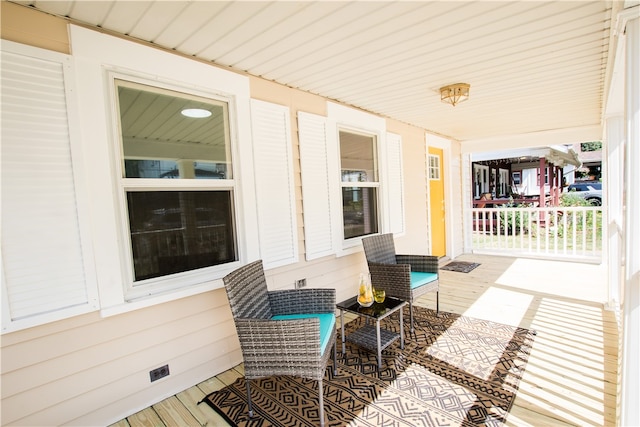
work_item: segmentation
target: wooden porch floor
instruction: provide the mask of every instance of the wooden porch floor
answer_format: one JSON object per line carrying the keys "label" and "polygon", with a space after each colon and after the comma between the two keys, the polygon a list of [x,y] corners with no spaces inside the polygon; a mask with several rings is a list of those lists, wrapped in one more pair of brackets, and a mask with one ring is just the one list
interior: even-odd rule
{"label": "wooden porch floor", "polygon": [[[585,264],[531,260],[490,256],[466,255],[456,259],[481,263],[479,267],[467,274],[445,271],[441,271],[440,309],[469,316],[536,330],[538,333],[515,401],[507,421],[507,426],[616,426],[618,332],[614,313],[603,309],[605,272],[601,267]],[[117,427],[160,426],[228,426],[226,422],[206,405],[196,405],[206,394],[221,388],[243,375],[242,364],[234,368],[128,417],[112,425]],[[419,304],[428,307],[435,307],[435,297],[430,295],[420,300]]]}

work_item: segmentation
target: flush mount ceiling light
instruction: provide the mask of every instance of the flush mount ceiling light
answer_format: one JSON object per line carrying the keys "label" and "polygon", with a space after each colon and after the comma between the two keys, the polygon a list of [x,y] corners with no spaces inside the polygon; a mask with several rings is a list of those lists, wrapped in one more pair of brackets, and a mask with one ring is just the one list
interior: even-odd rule
{"label": "flush mount ceiling light", "polygon": [[448,103],[454,106],[461,102],[468,100],[469,94],[470,85],[465,83],[455,83],[457,84],[448,85],[440,88],[441,98],[441,102]]}
{"label": "flush mount ceiling light", "polygon": [[196,108],[193,108],[189,109],[185,109],[181,111],[181,114],[187,117],[196,118],[205,118],[210,116],[213,114],[209,111],[204,109]]}

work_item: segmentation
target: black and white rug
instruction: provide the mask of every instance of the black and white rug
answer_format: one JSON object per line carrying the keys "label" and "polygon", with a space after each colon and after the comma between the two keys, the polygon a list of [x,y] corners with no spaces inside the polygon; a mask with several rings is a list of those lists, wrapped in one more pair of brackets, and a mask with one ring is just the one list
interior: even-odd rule
{"label": "black and white rug", "polygon": [[[330,361],[323,380],[326,426],[485,426],[500,426],[504,424],[514,399],[529,356],[535,333],[529,330],[444,312],[436,316],[434,311],[420,307],[414,307],[416,333],[412,338],[406,333],[405,348],[401,350],[398,341],[383,351],[383,369],[378,371],[375,354],[348,343],[346,355],[338,354],[338,374],[334,376]],[[317,382],[293,377],[270,377],[252,381],[253,418],[248,417],[245,381],[242,377],[230,385],[206,396],[203,400],[219,413],[233,426],[315,426],[319,424],[317,401]],[[363,325],[362,317],[346,324],[347,333]],[[397,330],[397,318],[383,321],[385,329]]]}

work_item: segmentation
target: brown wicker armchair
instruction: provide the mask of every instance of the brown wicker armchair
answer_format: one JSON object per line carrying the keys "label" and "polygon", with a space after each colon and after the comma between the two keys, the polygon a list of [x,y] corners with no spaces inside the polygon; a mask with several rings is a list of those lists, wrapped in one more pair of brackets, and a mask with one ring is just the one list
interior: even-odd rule
{"label": "brown wicker armchair", "polygon": [[439,314],[439,293],[438,260],[437,256],[415,255],[404,255],[396,254],[392,233],[386,234],[369,236],[362,239],[364,249],[373,287],[385,290],[386,295],[400,299],[409,303],[410,317],[410,331],[414,333],[413,316],[413,301],[429,292],[436,292],[436,309]]}
{"label": "brown wicker armchair", "polygon": [[318,384],[320,425],[324,427],[323,387],[322,382],[330,354],[333,346],[333,369],[336,374],[336,362],[335,289],[297,289],[274,291],[268,291],[265,278],[262,261],[258,260],[229,273],[223,280],[233,316],[243,355],[248,401],[249,417],[253,416],[251,398],[250,379],[281,375],[297,376],[316,380]]}

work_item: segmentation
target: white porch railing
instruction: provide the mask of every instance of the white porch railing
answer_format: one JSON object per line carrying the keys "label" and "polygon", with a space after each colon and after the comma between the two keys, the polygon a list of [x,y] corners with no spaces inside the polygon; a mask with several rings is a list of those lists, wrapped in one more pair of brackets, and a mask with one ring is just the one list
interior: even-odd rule
{"label": "white porch railing", "polygon": [[472,208],[473,228],[473,253],[508,254],[519,256],[548,257],[570,259],[592,262],[600,262],[602,253],[602,206],[591,206],[587,207],[514,207]]}

